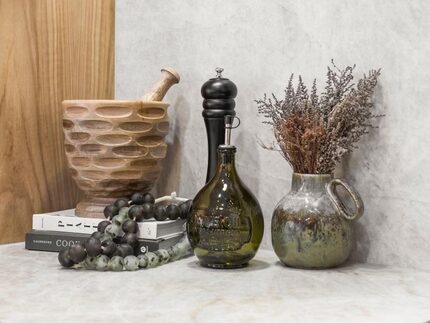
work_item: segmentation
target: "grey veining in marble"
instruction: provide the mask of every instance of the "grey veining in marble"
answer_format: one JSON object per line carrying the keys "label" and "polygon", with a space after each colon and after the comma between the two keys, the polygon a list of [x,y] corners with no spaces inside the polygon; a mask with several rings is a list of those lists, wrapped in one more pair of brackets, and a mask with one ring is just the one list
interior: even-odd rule
{"label": "grey veining in marble", "polygon": [[357,248],[353,256],[356,260],[378,264],[406,266],[430,269],[430,198],[430,71],[430,2],[423,0],[406,1],[340,0],[285,1],[277,0],[222,0],[208,1],[186,0],[121,0],[116,3],[116,92],[118,98],[138,98],[158,77],[160,67],[170,65],[178,69],[182,78],[181,83],[173,88],[165,99],[171,103],[170,114],[173,120],[169,138],[170,146],[163,176],[158,189],[162,194],[176,189],[182,195],[192,197],[204,182],[206,171],[206,141],[201,109],[200,87],[209,78],[215,75],[214,68],[220,66],[225,69],[224,74],[238,85],[237,112],[243,124],[232,139],[238,147],[237,163],[240,175],[260,201],[265,215],[266,229],[263,247],[270,248],[270,218],[275,205],[289,189],[292,171],[279,154],[263,150],[256,142],[270,143],[274,138],[269,129],[261,124],[253,100],[270,91],[281,94],[291,73],[302,74],[307,84],[318,76],[320,87],[325,77],[325,67],[333,57],[338,65],[357,64],[356,73],[358,77],[369,69],[382,67],[382,74],[376,97],[376,109],[387,115],[378,122],[379,128],[361,142],[361,148],[344,161],[345,176],[361,193],[366,206],[366,213],[357,226],[358,236]]}
{"label": "grey veining in marble", "polygon": [[0,246],[0,322],[146,322],[205,322],[326,322],[335,323],[356,322],[423,323],[430,320],[430,271],[405,269],[365,264],[349,266],[330,270],[299,270],[286,268],[279,264],[274,252],[265,250],[259,252],[248,268],[236,270],[210,270],[198,266],[196,258],[192,257],[156,268],[134,272],[102,272],[61,269],[57,262],[57,254],[44,252],[28,251],[20,243]]}

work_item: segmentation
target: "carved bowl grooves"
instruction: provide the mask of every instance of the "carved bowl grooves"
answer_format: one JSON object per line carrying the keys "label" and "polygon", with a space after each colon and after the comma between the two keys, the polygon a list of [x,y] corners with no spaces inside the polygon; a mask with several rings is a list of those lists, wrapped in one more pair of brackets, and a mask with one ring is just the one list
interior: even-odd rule
{"label": "carved bowl grooves", "polygon": [[88,196],[107,197],[114,197],[127,195],[137,190],[144,191],[149,191],[161,173],[161,161],[166,155],[165,137],[169,130],[169,124],[167,114],[167,104],[163,103],[134,101],[108,100],[75,100],[73,101],[64,101],[63,129],[65,136],[65,148],[68,164],[75,182]]}
{"label": "carved bowl grooves", "polygon": [[84,121],[79,121],[79,123],[80,127],[84,130],[93,131],[100,131],[111,130],[113,127],[112,123],[108,121],[98,120],[82,120]]}
{"label": "carved bowl grooves", "polygon": [[82,142],[86,141],[90,138],[90,134],[89,133],[81,132],[72,132],[68,134],[71,141],[75,141]]}
{"label": "carved bowl grooves", "polygon": [[75,147],[73,145],[69,144],[65,144],[65,148],[66,154],[70,154],[76,151]]}
{"label": "carved bowl grooves", "polygon": [[164,141],[164,137],[157,135],[150,135],[148,136],[142,136],[136,139],[137,144],[147,147],[154,147],[159,145],[163,143]]}
{"label": "carved bowl grooves", "polygon": [[105,178],[106,173],[102,171],[89,170],[87,171],[82,171],[80,172],[80,176],[85,179],[96,180],[100,180]]}
{"label": "carved bowl grooves", "polygon": [[167,151],[167,146],[168,145],[164,144],[153,148],[151,148],[150,153],[151,157],[159,159],[165,158]]}
{"label": "carved bowl grooves", "polygon": [[84,115],[88,113],[88,108],[87,108],[83,106],[70,106],[66,108],[65,113],[67,115],[71,117],[83,116]]}
{"label": "carved bowl grooves", "polygon": [[166,110],[162,108],[156,107],[144,107],[138,110],[138,115],[142,117],[142,118],[153,119],[160,119],[164,118],[166,114]]}
{"label": "carved bowl grooves", "polygon": [[123,130],[128,132],[139,133],[149,132],[152,128],[153,127],[152,123],[145,122],[139,121],[141,122],[126,122],[119,124],[119,128]]}
{"label": "carved bowl grooves", "polygon": [[81,145],[79,150],[84,153],[92,155],[101,154],[105,152],[106,152],[107,148],[102,145],[98,144],[83,144],[85,145]]}
{"label": "carved bowl grooves", "polygon": [[127,162],[124,160],[120,158],[96,158],[94,161],[94,165],[100,168],[104,168],[108,169],[121,167],[125,165],[126,165]]}
{"label": "carved bowl grooves", "polygon": [[163,121],[157,124],[157,130],[161,132],[162,133],[168,133],[169,127],[169,122],[167,121]]}
{"label": "carved bowl grooves", "polygon": [[123,146],[119,147],[112,148],[112,152],[116,155],[126,157],[141,157],[147,155],[148,151],[149,150],[145,147],[137,146]]}
{"label": "carved bowl grooves", "polygon": [[74,125],[73,121],[67,119],[63,119],[63,128],[66,130],[71,130],[74,126]]}
{"label": "carved bowl grooves", "polygon": [[156,167],[158,164],[158,160],[156,159],[140,159],[138,160],[133,160],[130,164],[130,166],[134,166],[143,168],[147,168]]}
{"label": "carved bowl grooves", "polygon": [[127,179],[140,179],[142,176],[142,171],[136,170],[123,170],[125,171],[120,171],[112,172],[111,174],[112,178]]}
{"label": "carved bowl grooves", "polygon": [[70,161],[72,165],[79,168],[86,167],[90,166],[91,161],[90,158],[86,157],[72,157]]}
{"label": "carved bowl grooves", "polygon": [[103,135],[97,136],[95,140],[99,143],[102,144],[110,146],[114,146],[123,145],[130,143],[132,139],[130,136],[121,134],[105,134],[107,135]]}
{"label": "carved bowl grooves", "polygon": [[133,111],[131,107],[121,106],[102,106],[97,108],[96,108],[95,112],[98,116],[106,118],[124,118],[128,117],[132,115]]}

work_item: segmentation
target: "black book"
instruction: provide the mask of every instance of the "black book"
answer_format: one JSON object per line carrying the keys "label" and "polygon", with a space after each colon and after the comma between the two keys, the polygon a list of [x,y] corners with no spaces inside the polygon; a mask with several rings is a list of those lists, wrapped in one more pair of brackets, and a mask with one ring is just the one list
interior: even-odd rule
{"label": "black book", "polygon": [[[91,236],[90,234],[74,233],[68,232],[50,231],[32,230],[26,234],[25,241],[25,248],[29,250],[45,251],[58,252],[76,243],[82,243]],[[174,245],[182,238],[183,234],[176,234],[174,235],[153,240],[151,239],[139,239],[139,244],[138,249],[141,253],[152,252],[161,249],[166,249]]]}

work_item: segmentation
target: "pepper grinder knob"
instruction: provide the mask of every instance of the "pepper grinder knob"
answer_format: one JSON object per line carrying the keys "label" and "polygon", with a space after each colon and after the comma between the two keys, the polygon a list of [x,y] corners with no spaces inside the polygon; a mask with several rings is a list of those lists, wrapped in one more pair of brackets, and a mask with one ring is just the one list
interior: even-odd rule
{"label": "pepper grinder knob", "polygon": [[218,67],[215,69],[216,77],[210,79],[204,83],[201,89],[201,94],[204,99],[203,102],[203,110],[202,114],[205,123],[208,141],[208,163],[206,183],[212,178],[216,171],[217,159],[217,147],[225,143],[225,116],[230,115],[235,117],[235,103],[234,99],[237,94],[237,87],[232,81],[222,76],[223,68]]}

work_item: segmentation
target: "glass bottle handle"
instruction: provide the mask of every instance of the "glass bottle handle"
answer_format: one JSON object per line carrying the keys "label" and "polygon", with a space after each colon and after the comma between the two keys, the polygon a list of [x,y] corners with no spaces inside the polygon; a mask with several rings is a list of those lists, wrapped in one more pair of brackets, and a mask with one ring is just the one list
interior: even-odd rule
{"label": "glass bottle handle", "polygon": [[[364,205],[362,200],[358,192],[351,186],[341,179],[335,178],[328,183],[326,188],[329,196],[331,200],[343,217],[349,220],[359,219],[363,215],[364,211]],[[338,185],[344,187],[351,197],[354,202],[356,209],[354,213],[349,212],[344,204],[339,197],[335,190]]]}

